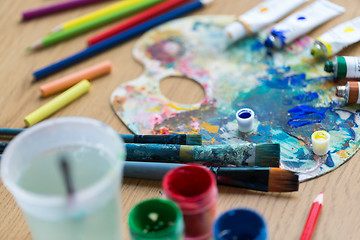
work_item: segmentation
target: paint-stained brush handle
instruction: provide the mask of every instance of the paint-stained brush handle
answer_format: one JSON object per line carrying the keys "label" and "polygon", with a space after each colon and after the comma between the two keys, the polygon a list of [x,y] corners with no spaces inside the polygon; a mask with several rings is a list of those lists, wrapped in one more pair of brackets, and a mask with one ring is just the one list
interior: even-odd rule
{"label": "paint-stained brush handle", "polygon": [[[242,166],[279,167],[280,156],[279,145],[275,144],[259,144],[259,145],[248,143],[242,143],[244,144],[230,145],[216,145],[200,146],[178,145],[166,144],[168,145],[154,144],[125,144],[127,152],[127,160],[152,162],[156,161],[165,162],[169,162],[209,164],[219,166],[229,165]],[[263,150],[258,154],[258,146],[266,150],[268,145],[270,146],[270,150],[265,155]],[[275,151],[271,150],[275,147]],[[259,159],[259,155],[263,156]]]}
{"label": "paint-stained brush handle", "polygon": [[[200,134],[180,134],[158,135],[143,135],[123,134],[119,134],[119,136],[123,139],[125,143],[146,143],[169,144],[192,145],[202,145],[202,135]],[[18,134],[24,130],[25,129],[17,128],[0,128],[0,136],[14,136]]]}

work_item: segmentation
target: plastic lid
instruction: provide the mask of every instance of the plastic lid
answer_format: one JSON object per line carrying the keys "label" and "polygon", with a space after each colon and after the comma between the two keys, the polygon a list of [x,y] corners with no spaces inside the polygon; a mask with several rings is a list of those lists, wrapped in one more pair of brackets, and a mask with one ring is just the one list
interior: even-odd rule
{"label": "plastic lid", "polygon": [[330,135],[328,132],[321,130],[322,131],[317,131],[313,133],[311,137],[312,141],[312,146],[313,152],[317,155],[321,156],[327,154],[329,150],[330,146]]}
{"label": "plastic lid", "polygon": [[238,123],[239,130],[242,132],[249,132],[253,130],[254,126],[254,111],[248,108],[244,108],[239,110],[238,110],[236,114],[236,119]]}
{"label": "plastic lid", "polygon": [[177,205],[173,202],[169,200],[163,199],[150,199],[137,204],[131,211],[129,215],[129,226],[131,235],[133,240],[156,239],[176,239],[180,238],[183,234],[184,228],[183,217],[180,210]]}
{"label": "plastic lid", "polygon": [[242,38],[244,38],[247,34],[246,28],[245,28],[243,24],[237,21],[234,22],[226,26],[224,30],[226,37],[231,41],[236,41]]}
{"label": "plastic lid", "polygon": [[254,211],[249,209],[233,209],[226,212],[221,215],[216,221],[214,225],[214,240],[240,239],[264,240],[268,239],[267,228],[265,220],[261,215]]}
{"label": "plastic lid", "polygon": [[325,62],[324,71],[331,73],[329,72],[334,72],[334,66],[333,62],[329,61],[327,61]]}

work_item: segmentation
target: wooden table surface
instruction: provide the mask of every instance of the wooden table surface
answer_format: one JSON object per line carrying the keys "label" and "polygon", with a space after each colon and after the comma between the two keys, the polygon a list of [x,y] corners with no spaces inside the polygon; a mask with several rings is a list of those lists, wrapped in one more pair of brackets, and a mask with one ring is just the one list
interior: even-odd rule
{"label": "wooden table surface", "polygon": [[[51,63],[85,48],[85,39],[106,27],[82,35],[45,50],[36,52],[26,52],[25,47],[44,36],[55,26],[65,21],[92,11],[109,4],[109,1],[22,23],[20,21],[20,14],[24,10],[55,2],[51,0],[1,0],[0,11],[1,24],[0,43],[0,84],[1,88],[0,105],[2,110],[0,116],[0,126],[22,128],[24,116],[50,100],[42,99],[38,89],[41,84],[108,59],[112,61],[114,68],[111,74],[92,82],[92,91],[52,116],[56,117],[73,115],[91,117],[105,122],[121,133],[129,133],[129,131],[114,113],[110,106],[109,98],[113,90],[120,84],[133,79],[140,75],[143,69],[132,57],[132,49],[137,39],[129,41],[113,49],[67,69],[36,83],[32,83],[32,72]],[[223,186],[219,186],[218,214],[233,208],[245,207],[254,209],[261,213],[267,221],[270,237],[275,240],[299,238],[313,200],[319,192],[324,191],[324,206],[313,239],[360,239],[360,186],[360,171],[359,154],[356,154],[351,160],[336,170],[317,179],[302,183],[298,192],[292,193],[264,193]],[[15,203],[13,197],[1,183],[0,188],[0,239],[32,239],[20,210]],[[134,204],[145,199],[161,196],[161,182],[135,179],[124,179],[122,189],[123,222],[125,231],[125,239],[128,239],[127,215]],[[198,102],[203,96],[203,90],[191,80],[170,78],[163,82],[161,88],[164,94],[173,100],[184,103]],[[233,14],[237,15],[244,12],[261,1],[233,0],[217,0],[209,6],[192,14]],[[360,0],[332,0],[346,8],[346,12],[311,32],[310,36],[315,37],[336,25],[357,16],[360,12]],[[341,51],[341,55],[351,55],[355,56],[360,54],[360,43]]]}

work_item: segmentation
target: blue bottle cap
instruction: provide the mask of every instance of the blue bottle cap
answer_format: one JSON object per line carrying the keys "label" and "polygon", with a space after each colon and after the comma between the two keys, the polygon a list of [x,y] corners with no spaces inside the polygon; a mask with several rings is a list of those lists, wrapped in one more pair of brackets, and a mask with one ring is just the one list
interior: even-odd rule
{"label": "blue bottle cap", "polygon": [[228,240],[239,239],[260,240],[264,240],[268,239],[266,223],[261,215],[254,211],[249,209],[239,209],[230,210],[224,213],[217,219],[214,225],[214,240]]}

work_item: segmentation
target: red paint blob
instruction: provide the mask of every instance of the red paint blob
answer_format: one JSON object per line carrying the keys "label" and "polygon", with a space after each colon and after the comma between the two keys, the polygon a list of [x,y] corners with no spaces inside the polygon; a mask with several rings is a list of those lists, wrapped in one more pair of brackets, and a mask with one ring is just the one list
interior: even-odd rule
{"label": "red paint blob", "polygon": [[188,164],[174,169],[170,171],[164,176],[162,184],[164,191],[166,197],[176,202],[182,211],[185,225],[185,235],[186,239],[206,239],[212,234],[212,226],[216,213],[216,204],[218,191],[214,174],[204,166],[192,164]]}

